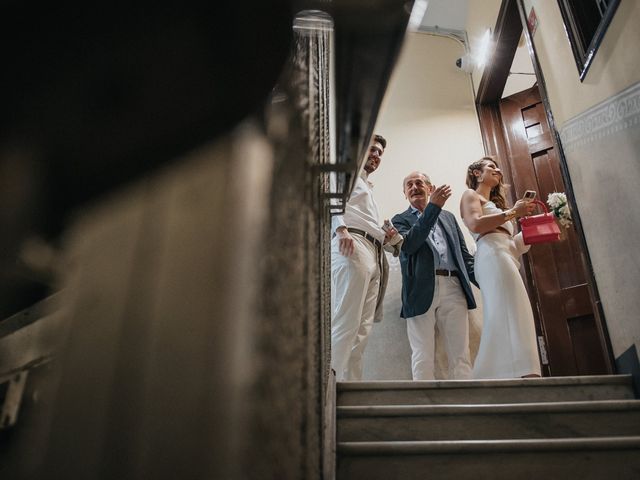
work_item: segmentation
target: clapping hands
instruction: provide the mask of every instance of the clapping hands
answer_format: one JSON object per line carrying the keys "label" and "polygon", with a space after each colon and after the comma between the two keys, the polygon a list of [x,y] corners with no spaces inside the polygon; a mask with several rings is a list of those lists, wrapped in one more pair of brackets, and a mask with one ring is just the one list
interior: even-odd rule
{"label": "clapping hands", "polygon": [[441,208],[442,208],[451,195],[451,187],[445,184],[438,187],[434,189],[430,195],[429,202]]}

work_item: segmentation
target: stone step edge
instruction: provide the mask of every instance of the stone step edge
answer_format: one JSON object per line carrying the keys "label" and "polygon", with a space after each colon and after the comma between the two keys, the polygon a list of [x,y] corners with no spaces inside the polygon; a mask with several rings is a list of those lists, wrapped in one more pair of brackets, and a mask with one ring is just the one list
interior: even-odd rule
{"label": "stone step edge", "polygon": [[497,414],[556,413],[589,412],[603,412],[636,411],[640,410],[640,400],[595,400],[590,401],[541,402],[533,403],[487,404],[457,404],[435,405],[374,405],[352,406],[337,406],[336,411],[337,418],[362,417],[383,417],[453,415],[478,414],[482,415]]}
{"label": "stone step edge", "polygon": [[629,374],[617,375],[578,376],[566,377],[552,377],[517,379],[471,380],[444,380],[422,381],[401,380],[379,381],[372,382],[368,381],[337,382],[337,392],[348,391],[371,390],[401,390],[440,389],[454,389],[496,387],[508,388],[525,386],[531,387],[572,386],[595,385],[626,385],[631,386],[633,377]]}
{"label": "stone step edge", "polygon": [[618,436],[614,437],[600,437],[545,439],[482,440],[415,441],[356,442],[337,442],[337,454],[344,456],[381,456],[385,455],[394,456],[432,454],[462,454],[485,453],[514,453],[556,451],[586,451],[609,450],[640,450],[640,436]]}

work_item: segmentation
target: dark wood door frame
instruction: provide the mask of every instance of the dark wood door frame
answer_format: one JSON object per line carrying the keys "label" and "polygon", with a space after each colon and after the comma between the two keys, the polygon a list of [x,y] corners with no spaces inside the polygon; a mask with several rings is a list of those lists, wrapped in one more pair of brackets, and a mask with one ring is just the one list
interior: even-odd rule
{"label": "dark wood door frame", "polygon": [[515,0],[503,0],[498,15],[493,35],[495,47],[493,57],[486,67],[478,87],[476,98],[476,104],[489,104],[498,102],[501,98],[518,45],[523,28],[521,22]]}
{"label": "dark wood door frame", "polygon": [[[527,16],[523,0],[503,0],[499,12],[494,31],[495,50],[491,63],[485,67],[476,97],[476,103],[485,151],[488,154],[496,155],[498,159],[506,158],[507,150],[506,140],[499,126],[500,122],[499,102],[509,74],[520,36],[523,32],[535,72],[541,97],[551,132],[554,145],[557,151],[568,200],[587,269],[589,292],[598,319],[597,323],[602,350],[606,354],[607,370],[611,373],[615,373],[615,364],[603,309],[594,275],[593,268],[565,156],[549,103],[545,82],[530,33],[527,27]],[[503,161],[505,180],[509,183],[513,177],[508,162]]]}

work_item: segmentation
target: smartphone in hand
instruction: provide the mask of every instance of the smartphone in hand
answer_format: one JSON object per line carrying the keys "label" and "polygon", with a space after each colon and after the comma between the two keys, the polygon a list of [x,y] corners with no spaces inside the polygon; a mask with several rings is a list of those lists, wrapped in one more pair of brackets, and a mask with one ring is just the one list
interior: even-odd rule
{"label": "smartphone in hand", "polygon": [[536,192],[532,190],[526,190],[523,197],[523,200],[527,202],[530,202],[534,200],[536,196]]}
{"label": "smartphone in hand", "polygon": [[385,220],[382,226],[382,229],[387,233],[393,228],[394,228],[393,226],[388,219],[386,220]]}

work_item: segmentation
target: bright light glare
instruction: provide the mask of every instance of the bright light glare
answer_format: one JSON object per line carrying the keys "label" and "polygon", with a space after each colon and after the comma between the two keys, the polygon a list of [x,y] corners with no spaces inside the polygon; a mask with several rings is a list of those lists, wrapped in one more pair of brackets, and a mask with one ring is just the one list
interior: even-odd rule
{"label": "bright light glare", "polygon": [[408,25],[408,29],[411,31],[416,31],[421,24],[425,14],[427,8],[428,0],[416,0],[414,3],[409,20]]}
{"label": "bright light glare", "polygon": [[490,57],[491,53],[492,46],[491,35],[491,30],[487,29],[481,39],[476,57],[476,60],[478,67],[483,67],[488,61]]}

